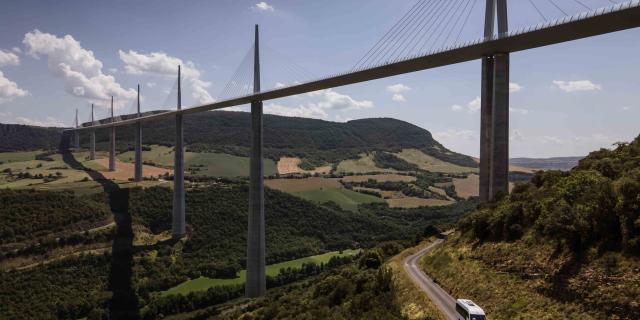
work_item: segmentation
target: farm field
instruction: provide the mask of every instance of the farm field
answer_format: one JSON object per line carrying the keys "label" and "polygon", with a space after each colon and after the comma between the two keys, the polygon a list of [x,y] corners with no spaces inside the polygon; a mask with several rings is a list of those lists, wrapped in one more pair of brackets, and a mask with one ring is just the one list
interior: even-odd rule
{"label": "farm field", "polygon": [[331,201],[336,203],[344,210],[357,211],[358,204],[378,202],[384,202],[384,200],[377,197],[342,188],[336,189],[317,189],[308,191],[292,193],[295,195],[307,200],[319,203],[323,203]]}
{"label": "farm field", "polygon": [[399,158],[416,165],[420,168],[432,172],[455,173],[461,173],[478,172],[478,168],[465,167],[443,161],[432,156],[428,155],[417,149],[404,149],[399,153],[394,154]]}
{"label": "farm field", "polygon": [[341,179],[345,182],[365,182],[369,180],[375,180],[379,182],[383,182],[387,181],[392,182],[411,182],[416,181],[416,177],[407,175],[395,174],[377,174],[375,175],[364,175],[346,176]]}
{"label": "farm field", "polygon": [[340,162],[337,167],[337,172],[350,173],[360,173],[383,172],[396,172],[396,170],[390,169],[385,169],[377,167],[374,162],[372,154],[361,154],[359,159],[345,160]]}
{"label": "farm field", "polygon": [[[192,169],[193,175],[200,176],[229,177],[248,176],[250,160],[248,157],[243,157],[220,153],[209,153],[205,152],[201,153],[189,152],[185,152],[184,157],[186,170]],[[150,151],[142,151],[142,157],[144,162],[167,168],[172,168],[174,161],[174,152],[172,147],[156,145],[152,145]],[[264,170],[265,176],[270,176],[276,174],[277,170],[275,162],[270,159],[264,159]],[[122,162],[134,162],[134,151],[127,151],[117,156]]]}
{"label": "farm field", "polygon": [[427,199],[415,197],[405,197],[403,198],[398,198],[388,199],[384,200],[389,204],[389,207],[394,208],[415,208],[423,206],[444,206],[449,205],[454,203],[455,201],[451,200],[431,199]]}
{"label": "farm field", "polygon": [[19,162],[34,160],[36,155],[42,153],[42,151],[27,151],[25,152],[1,152],[0,155],[0,163]]}
{"label": "farm field", "polygon": [[277,164],[277,172],[280,174],[303,173],[307,173],[312,174],[317,173],[326,174],[330,173],[332,166],[324,166],[318,167],[312,170],[305,170],[299,167],[299,166],[302,161],[300,158],[292,157],[281,157]]}
{"label": "farm field", "polygon": [[271,179],[265,180],[265,185],[273,189],[289,193],[304,192],[322,189],[335,189],[342,188],[342,186],[337,178],[308,177],[309,178],[297,179]]}
{"label": "farm field", "polygon": [[[179,285],[162,292],[161,295],[184,294],[195,291],[203,291],[215,286],[232,285],[239,285],[245,283],[246,274],[246,270],[241,270],[236,278],[230,279],[217,279],[205,277],[201,277],[186,281]],[[275,277],[279,273],[281,269],[292,268],[298,268],[307,263],[314,263],[318,264],[328,262],[333,256],[347,256],[356,255],[360,250],[345,250],[341,252],[335,251],[303,258],[288,261],[266,266],[266,272],[267,276]]]}

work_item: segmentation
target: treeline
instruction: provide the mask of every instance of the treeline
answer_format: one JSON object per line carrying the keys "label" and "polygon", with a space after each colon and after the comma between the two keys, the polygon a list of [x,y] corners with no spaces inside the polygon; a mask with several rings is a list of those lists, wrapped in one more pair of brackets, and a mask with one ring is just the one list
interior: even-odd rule
{"label": "treeline", "polygon": [[[180,294],[165,296],[152,300],[144,309],[142,315],[142,319],[156,319],[161,315],[169,315],[187,312],[200,309],[234,299],[240,297],[244,294],[244,285],[237,285],[235,286],[219,286],[213,287],[201,292],[194,292],[184,295]],[[268,288],[274,288],[305,279],[309,277],[317,275],[323,272],[352,262],[354,257],[350,256],[336,257],[331,258],[326,264],[322,263],[318,264],[314,263],[305,263],[299,268],[291,268],[281,269],[275,277],[267,276],[266,282]]]}
{"label": "treeline", "polygon": [[461,222],[461,229],[471,232],[481,241],[489,240],[498,241],[519,239],[526,231],[532,231],[538,236],[578,253],[596,245],[605,250],[620,249],[627,253],[640,254],[640,138],[636,138],[632,143],[621,144],[613,150],[603,149],[592,153],[580,161],[577,167],[568,172],[556,171],[538,172],[529,183],[518,185],[509,196],[480,210]]}
{"label": "treeline", "polygon": [[24,151],[37,150],[57,150],[60,143],[62,128],[50,128],[13,124],[0,124],[0,152]]}
{"label": "treeline", "polygon": [[35,239],[60,232],[71,232],[82,230],[81,225],[85,226],[94,223],[105,220],[111,213],[105,196],[101,194],[88,196],[77,196],[71,191],[56,192],[33,190],[22,190],[0,189],[0,232],[0,243],[16,242]]}
{"label": "treeline", "polygon": [[[336,163],[342,160],[358,158],[361,153],[377,150],[391,152],[398,152],[405,148],[415,148],[444,161],[470,167],[477,167],[477,163],[472,158],[448,150],[434,139],[430,132],[406,122],[389,118],[362,119],[342,123],[330,122],[322,120],[264,115],[264,151],[266,157],[276,160],[283,156],[293,156],[307,159],[302,165],[307,169],[326,163]],[[196,116],[185,116],[184,135],[185,143],[191,151],[199,151],[220,152],[243,156],[249,156],[250,140],[250,122],[249,113],[217,111],[201,113]],[[143,125],[144,144],[174,145],[174,121],[165,120]],[[118,148],[125,150],[130,148],[134,140],[134,127],[118,128]],[[101,130],[97,132],[97,143],[103,143],[108,141],[107,131]],[[88,135],[82,134],[81,143],[86,146],[89,141]]]}

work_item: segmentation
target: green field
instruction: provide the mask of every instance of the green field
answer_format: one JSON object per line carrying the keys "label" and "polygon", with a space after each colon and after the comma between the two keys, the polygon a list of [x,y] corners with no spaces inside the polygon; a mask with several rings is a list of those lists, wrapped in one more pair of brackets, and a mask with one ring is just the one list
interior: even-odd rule
{"label": "green field", "polygon": [[359,159],[355,160],[345,160],[340,162],[337,167],[337,172],[354,173],[361,173],[384,172],[396,172],[396,170],[390,169],[385,169],[377,167],[374,162],[372,154],[361,154]]}
{"label": "green field", "polygon": [[377,202],[384,202],[383,199],[373,196],[342,188],[334,189],[325,188],[323,189],[319,189],[308,191],[292,193],[295,195],[308,200],[320,203],[324,203],[329,201],[333,201],[345,210],[356,211],[359,204]]}
{"label": "green field", "polygon": [[[229,177],[248,176],[250,160],[248,157],[243,157],[220,153],[209,153],[205,152],[201,153],[189,152],[185,152],[185,164],[188,170],[193,169],[193,175],[200,176]],[[142,156],[144,162],[151,163],[161,167],[172,168],[174,161],[174,155],[173,148],[164,146],[152,145],[150,151],[143,151]],[[266,176],[274,175],[277,171],[276,164],[272,159],[264,159],[264,172]],[[134,151],[128,151],[118,155],[119,160],[126,162],[133,162],[134,156]]]}
{"label": "green field", "polygon": [[27,161],[31,160],[35,160],[35,156],[38,154],[42,153],[44,151],[28,151],[24,152],[1,152],[0,155],[0,163],[17,162]]}
{"label": "green field", "polygon": [[[162,292],[161,295],[182,294],[187,294],[194,291],[203,291],[215,286],[230,285],[237,285],[245,283],[246,271],[241,269],[237,278],[229,279],[214,279],[206,277],[201,277],[183,282],[183,283],[168,290]],[[333,256],[348,256],[357,254],[360,250],[345,250],[341,252],[335,251],[313,256],[297,259],[275,264],[269,265],[266,268],[266,274],[273,277],[278,275],[281,269],[292,268],[299,268],[303,264],[312,262],[318,264],[328,262]]]}

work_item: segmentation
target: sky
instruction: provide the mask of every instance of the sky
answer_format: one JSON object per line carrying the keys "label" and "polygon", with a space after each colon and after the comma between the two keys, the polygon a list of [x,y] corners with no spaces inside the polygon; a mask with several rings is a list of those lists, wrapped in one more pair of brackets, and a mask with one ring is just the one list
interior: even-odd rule
{"label": "sky", "polygon": [[[72,126],[76,107],[81,121],[90,120],[90,103],[96,104],[96,118],[106,118],[111,95],[115,99],[116,115],[133,112],[137,84],[141,87],[142,111],[175,108],[176,65],[182,66],[184,108],[217,100],[251,90],[240,83],[250,81],[251,62],[244,61],[252,49],[254,25],[260,25],[261,84],[264,90],[349,70],[417,1],[358,0],[306,1],[282,0],[258,1],[230,0],[208,1],[79,1],[25,1],[5,1],[0,12],[0,122],[52,126]],[[639,134],[640,104],[640,30],[634,29],[511,54],[510,82],[510,157],[544,157],[585,155],[590,151],[634,138]],[[480,60],[264,102],[266,113],[316,118],[339,122],[372,117],[390,117],[407,121],[430,131],[436,139],[452,150],[474,156],[479,155],[479,130]],[[509,1],[509,29],[513,30],[584,11],[574,0],[556,0],[564,13],[548,5],[548,1],[533,0],[541,14],[526,1]],[[469,5],[468,23],[461,24],[458,42],[478,39],[482,36],[484,0],[454,0]],[[611,4],[609,0],[581,0],[593,9]],[[226,88],[230,79],[243,80]],[[244,106],[231,110],[248,110]]]}

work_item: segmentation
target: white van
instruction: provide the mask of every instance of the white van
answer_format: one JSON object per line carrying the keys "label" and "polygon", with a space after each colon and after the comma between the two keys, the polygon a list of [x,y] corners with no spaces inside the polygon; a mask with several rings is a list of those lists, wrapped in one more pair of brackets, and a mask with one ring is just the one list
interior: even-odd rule
{"label": "white van", "polygon": [[481,308],[472,301],[465,299],[457,299],[456,304],[456,310],[458,315],[457,318],[459,320],[486,320],[485,314],[482,308]]}

